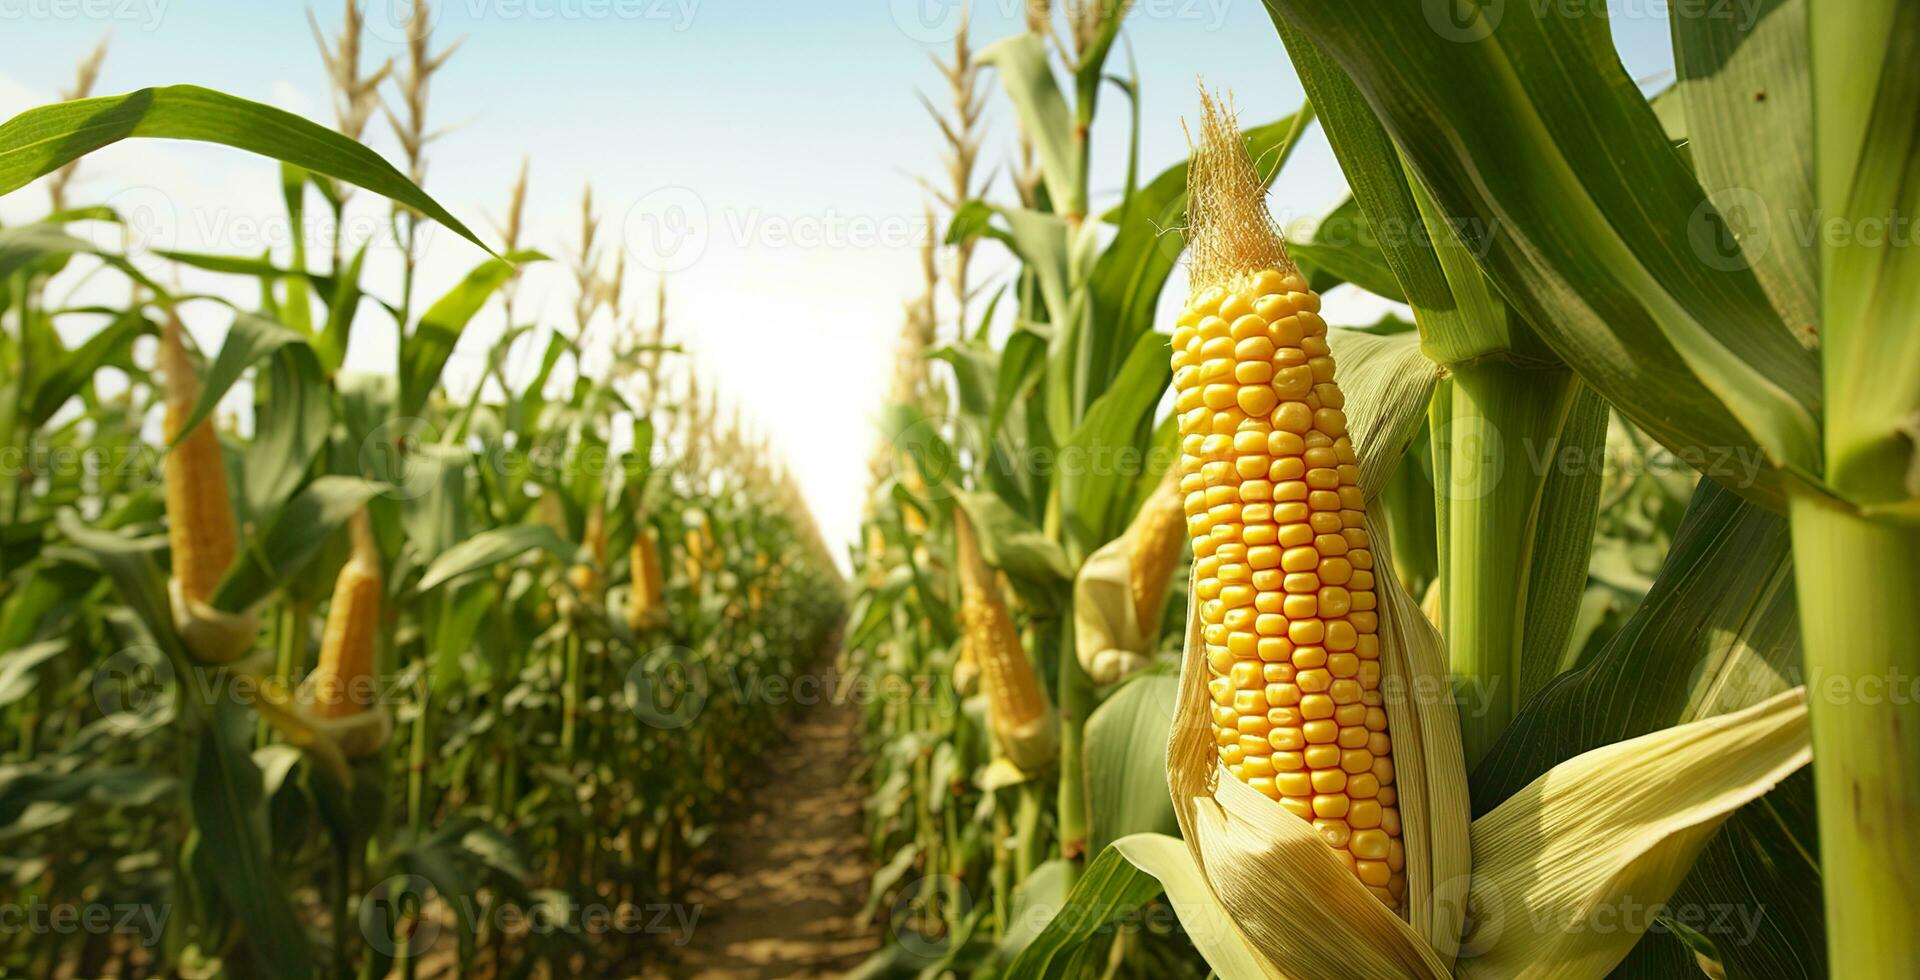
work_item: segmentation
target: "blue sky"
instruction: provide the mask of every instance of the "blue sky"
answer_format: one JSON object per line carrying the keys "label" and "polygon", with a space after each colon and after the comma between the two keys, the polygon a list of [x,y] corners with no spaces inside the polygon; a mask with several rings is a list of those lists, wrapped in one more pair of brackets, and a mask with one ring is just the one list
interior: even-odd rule
{"label": "blue sky", "polygon": [[[427,190],[476,228],[498,215],[522,155],[531,157],[530,244],[558,255],[573,238],[582,186],[591,180],[610,236],[630,242],[664,201],[704,221],[698,252],[664,261],[642,244],[628,254],[636,304],[650,309],[654,266],[670,272],[672,332],[695,349],[699,369],[768,430],[800,477],[830,539],[847,540],[856,524],[872,430],[905,300],[918,290],[914,237],[920,233],[921,194],[912,177],[938,173],[938,142],[915,92],[945,99],[928,54],[944,50],[961,8],[948,0],[454,0],[437,5],[436,42],[464,41],[433,85],[431,122],[450,128],[431,150]],[[12,0],[0,12],[10,56],[0,70],[0,115],[53,99],[103,32],[113,37],[97,94],[183,81],[205,85],[332,122],[325,75],[300,4],[196,0]],[[1186,154],[1180,119],[1194,110],[1196,78],[1232,91],[1246,121],[1263,121],[1294,110],[1303,98],[1262,5],[1252,0],[1137,0],[1113,68],[1124,69],[1130,49],[1142,80],[1143,168],[1149,175]],[[225,149],[154,143],[106,149],[83,167],[74,195],[80,199],[165,197],[180,246],[242,251],[254,243],[243,230],[279,215],[271,165]],[[1319,215],[1339,200],[1345,184],[1316,128],[1277,185],[1272,202],[1283,221]],[[1670,65],[1663,0],[1614,0],[1614,31],[1630,74],[1657,82]],[[1125,105],[1110,88],[1095,134],[1095,195],[1117,195],[1127,139]],[[421,293],[431,299],[481,257],[472,247],[443,234],[430,240]],[[397,56],[408,0],[371,0],[368,60]],[[1017,0],[973,3],[973,38],[983,44],[1023,29]],[[987,169],[1000,168],[1011,158],[1012,114],[989,76]],[[560,268],[530,273],[525,295],[556,317],[572,303]],[[376,370],[391,362],[391,329],[358,333],[351,364]],[[28,220],[44,209],[44,195],[30,187],[0,202],[0,221]],[[1381,309],[1370,297],[1329,296],[1333,318],[1369,319]],[[312,11],[330,34],[341,19],[339,0],[318,0]],[[215,343],[224,325],[213,313],[190,325],[204,343]],[[462,354],[477,354],[500,327],[496,317],[477,329]],[[368,140],[391,159],[398,147],[377,119]],[[987,245],[978,266],[986,277],[1006,266]],[[459,358],[450,370],[456,383],[472,361]]]}

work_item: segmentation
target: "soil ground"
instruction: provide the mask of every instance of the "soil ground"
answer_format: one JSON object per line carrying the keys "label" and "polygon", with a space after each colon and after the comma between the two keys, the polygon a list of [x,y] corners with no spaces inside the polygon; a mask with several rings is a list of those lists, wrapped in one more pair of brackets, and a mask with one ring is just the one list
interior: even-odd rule
{"label": "soil ground", "polygon": [[[751,788],[752,811],[722,828],[690,898],[700,909],[690,938],[680,947],[661,944],[662,961],[641,973],[648,980],[754,980],[836,977],[856,966],[879,945],[877,930],[859,918],[870,876],[863,825],[861,786],[850,780],[859,762],[858,706],[837,698],[823,698],[794,717],[788,743],[770,754],[762,786]],[[838,690],[833,677],[824,689]]]}

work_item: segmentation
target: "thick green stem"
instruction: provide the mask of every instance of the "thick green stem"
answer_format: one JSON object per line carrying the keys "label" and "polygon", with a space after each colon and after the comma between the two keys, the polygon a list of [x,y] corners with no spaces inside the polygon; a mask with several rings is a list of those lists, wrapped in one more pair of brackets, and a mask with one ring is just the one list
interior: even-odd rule
{"label": "thick green stem", "polygon": [[1020,784],[1017,790],[1018,800],[1015,821],[1014,883],[1023,882],[1039,864],[1041,851],[1040,821],[1044,807],[1040,783],[1031,780]]}
{"label": "thick green stem", "polygon": [[[1562,473],[1561,442],[1583,390],[1565,369],[1522,367],[1498,358],[1455,365],[1452,378],[1436,397],[1431,421],[1441,575],[1440,630],[1448,644],[1468,768],[1476,764],[1510,723],[1525,697],[1526,657],[1559,657],[1551,635],[1529,636],[1529,628],[1542,626],[1529,609],[1535,598],[1551,603],[1565,597],[1536,596],[1536,553],[1548,490],[1556,476],[1582,477],[1582,473]],[[1584,558],[1573,571],[1584,581]],[[1579,466],[1598,465],[1583,455]]]}
{"label": "thick green stem", "polygon": [[1920,907],[1920,639],[1920,528],[1873,521],[1813,490],[1798,490],[1790,501],[1795,573],[1812,728],[1823,890],[1831,976],[1839,979],[1892,977],[1920,962],[1920,929],[1915,929],[1914,914]]}
{"label": "thick green stem", "polygon": [[411,726],[408,759],[408,827],[416,839],[425,826],[425,778],[427,767],[428,712],[430,705],[430,684],[424,672],[418,682],[416,713]]}
{"label": "thick green stem", "polygon": [[1066,874],[1068,887],[1078,878],[1086,848],[1088,819],[1082,752],[1085,721],[1095,705],[1095,694],[1092,683],[1080,665],[1074,649],[1073,622],[1063,616],[1057,655],[1058,673],[1060,744],[1060,777],[1058,791],[1058,823],[1061,857],[1069,863]]}
{"label": "thick green stem", "polygon": [[579,704],[581,642],[577,634],[570,631],[565,641],[565,661],[562,696],[563,702],[563,713],[561,739],[561,751],[563,759],[569,764],[573,762]]}

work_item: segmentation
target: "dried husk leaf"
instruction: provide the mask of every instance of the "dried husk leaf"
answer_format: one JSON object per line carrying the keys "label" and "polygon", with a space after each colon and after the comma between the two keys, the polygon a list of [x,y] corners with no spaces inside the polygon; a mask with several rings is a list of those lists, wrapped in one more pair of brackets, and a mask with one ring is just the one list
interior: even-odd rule
{"label": "dried husk leaf", "polygon": [[175,627],[188,651],[197,662],[210,665],[223,665],[232,663],[251,650],[258,631],[258,618],[253,612],[229,613],[187,596],[179,578],[169,577],[168,591]]}
{"label": "dried husk leaf", "polygon": [[1164,889],[1166,900],[1181,922],[1181,928],[1217,975],[1226,980],[1269,976],[1245,934],[1219,904],[1193,855],[1180,839],[1157,833],[1140,833],[1117,839],[1111,846],[1136,867],[1157,879]]}
{"label": "dried husk leaf", "polygon": [[1805,688],[1794,688],[1744,710],[1681,725],[1590,751],[1555,767],[1472,825],[1474,863],[1470,899],[1474,922],[1461,951],[1457,975],[1468,978],[1554,976],[1603,977],[1623,959],[1692,866],[1694,859],[1726,817],[1811,761]]}
{"label": "dried husk leaf", "polygon": [[340,785],[351,785],[352,779],[348,757],[339,740],[322,730],[322,726],[298,701],[298,693],[291,699],[277,678],[265,677],[255,670],[243,669],[238,671],[257,678],[259,695],[255,706],[262,718],[268,722],[288,744],[300,750],[316,765]]}
{"label": "dried husk leaf", "polygon": [[394,727],[391,714],[386,705],[376,705],[355,714],[334,718],[319,717],[309,709],[316,695],[311,677],[301,685],[294,698],[301,720],[332,743],[344,757],[350,760],[359,760],[377,753],[390,738]]}

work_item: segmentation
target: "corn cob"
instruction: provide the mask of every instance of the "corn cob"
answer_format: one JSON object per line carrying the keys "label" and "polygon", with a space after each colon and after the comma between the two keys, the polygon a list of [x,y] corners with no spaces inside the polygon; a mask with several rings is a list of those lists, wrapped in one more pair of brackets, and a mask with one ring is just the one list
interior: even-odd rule
{"label": "corn cob", "polygon": [[1194,160],[1195,289],[1172,335],[1172,362],[1181,440],[1181,485],[1195,558],[1194,577],[1219,761],[1231,774],[1311,823],[1377,899],[1396,909],[1405,890],[1387,716],[1383,704],[1373,563],[1355,460],[1318,298],[1287,257],[1264,209],[1264,189],[1228,116],[1207,99],[1204,140]]}
{"label": "corn cob", "polygon": [[184,435],[180,435],[202,393],[198,374],[185,349],[183,324],[171,314],[163,330],[160,357],[165,383],[165,436],[173,443],[164,472],[172,571],[183,596],[192,603],[206,603],[235,558],[237,535],[220,443],[210,422],[203,420]]}
{"label": "corn cob", "polygon": [[355,716],[372,706],[371,689],[377,632],[381,615],[382,580],[378,551],[364,510],[351,521],[352,554],[337,576],[325,625],[318,665],[308,681],[315,715],[326,720]]}
{"label": "corn cob", "polygon": [[989,705],[991,726],[1007,758],[1024,771],[1042,768],[1053,755],[1056,737],[1051,710],[1020,640],[993,573],[982,557],[970,525],[964,514],[956,514],[956,531],[962,582],[961,613],[968,646],[978,666]]}
{"label": "corn cob", "polygon": [[568,579],[580,596],[590,602],[598,601],[602,586],[601,570],[606,566],[606,547],[603,512],[597,506],[589,511],[586,521],[584,546],[589,560],[577,562],[569,568]]}
{"label": "corn cob", "polygon": [[1136,620],[1143,638],[1150,644],[1157,638],[1173,569],[1180,559],[1184,543],[1182,537],[1184,518],[1182,496],[1176,491],[1180,475],[1177,466],[1169,469],[1161,484],[1143,505],[1127,532],[1131,542],[1129,553],[1129,582]]}
{"label": "corn cob", "polygon": [[686,552],[684,567],[690,588],[697,590],[700,586],[704,568],[704,562],[701,556],[703,546],[699,533],[692,528],[685,533],[684,542]]}
{"label": "corn cob", "polygon": [[630,551],[631,582],[627,610],[629,627],[633,632],[638,633],[655,624],[664,613],[661,571],[658,554],[657,537],[652,527],[643,523],[636,531]]}

